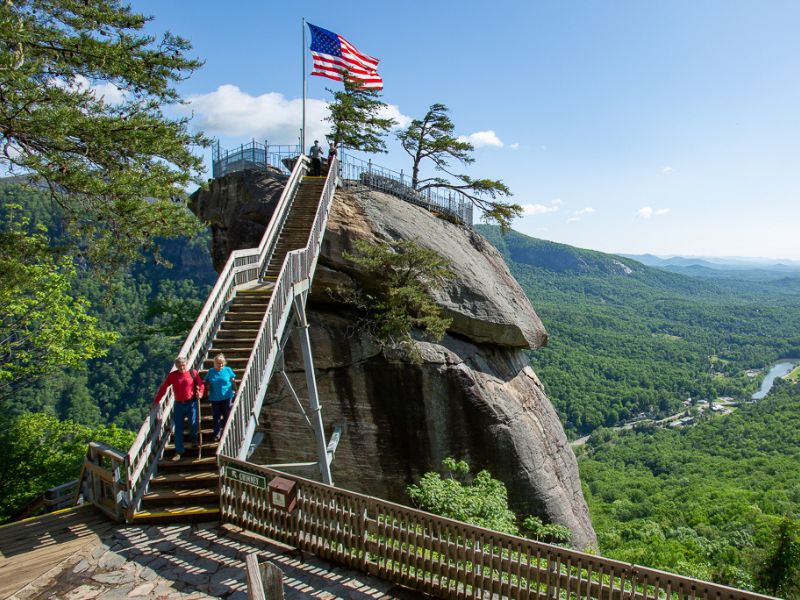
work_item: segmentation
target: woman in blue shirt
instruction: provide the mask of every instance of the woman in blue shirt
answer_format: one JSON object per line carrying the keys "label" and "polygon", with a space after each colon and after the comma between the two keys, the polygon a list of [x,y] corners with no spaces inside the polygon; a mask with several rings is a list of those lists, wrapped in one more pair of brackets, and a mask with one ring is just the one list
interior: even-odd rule
{"label": "woman in blue shirt", "polygon": [[226,360],[224,355],[220,353],[214,357],[214,367],[207,372],[204,379],[208,386],[208,391],[213,410],[214,442],[219,441],[221,433],[229,416],[234,395],[234,384],[235,376],[233,370],[226,366]]}

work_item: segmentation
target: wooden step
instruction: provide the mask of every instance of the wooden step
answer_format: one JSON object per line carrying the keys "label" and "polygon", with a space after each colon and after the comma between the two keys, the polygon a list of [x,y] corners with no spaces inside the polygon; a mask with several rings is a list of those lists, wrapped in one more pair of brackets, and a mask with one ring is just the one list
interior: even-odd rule
{"label": "wooden step", "polygon": [[253,350],[252,345],[243,347],[238,340],[233,340],[228,344],[223,342],[215,341],[214,346],[209,351],[209,357],[215,357],[218,353],[223,353],[227,359],[244,357],[245,358],[249,358]]}
{"label": "wooden step", "polygon": [[142,498],[142,509],[148,509],[157,506],[193,505],[198,504],[212,503],[218,500],[219,494],[218,487],[212,487],[168,489],[158,488],[147,493]]}
{"label": "wooden step", "polygon": [[230,320],[241,320],[247,316],[251,317],[251,320],[256,320],[260,321],[266,312],[263,310],[258,310],[246,305],[243,305],[239,307],[232,307],[225,315],[225,319]]}
{"label": "wooden step", "polygon": [[214,453],[207,454],[204,452],[202,458],[198,458],[184,455],[181,461],[172,461],[172,452],[165,454],[165,458],[158,463],[158,469],[159,473],[174,471],[196,471],[201,470],[216,469],[217,463],[217,459]]}
{"label": "wooden step", "polygon": [[218,481],[219,476],[217,470],[204,471],[170,472],[156,475],[151,480],[151,489],[154,487],[179,487],[183,486],[204,487],[213,487]]}
{"label": "wooden step", "polygon": [[171,523],[205,521],[214,521],[219,519],[220,512],[218,504],[196,504],[191,506],[154,508],[150,510],[141,510],[134,514],[132,521],[134,523]]}
{"label": "wooden step", "polygon": [[245,322],[233,320],[231,321],[223,321],[215,339],[223,339],[238,336],[249,336],[256,337],[260,329],[261,321],[255,322],[252,327],[243,326]]}
{"label": "wooden step", "polygon": [[[212,425],[211,427],[201,427],[199,431],[201,432],[205,439],[210,436],[213,436],[213,415],[211,413],[211,408],[208,402],[203,401],[202,404],[201,412],[203,416],[203,421],[202,425]],[[184,440],[186,441],[191,434],[188,431],[188,425],[184,425]]]}
{"label": "wooden step", "polygon": [[[214,456],[219,444],[220,443],[212,441],[212,437],[210,436],[207,441],[205,437],[202,446],[202,456]],[[184,457],[196,457],[198,453],[197,447],[189,448],[184,447]],[[165,447],[165,455],[168,454],[171,456],[174,452],[175,448],[174,444],[167,444]],[[212,410],[209,406],[209,412]]]}
{"label": "wooden step", "polygon": [[225,327],[226,333],[231,330],[242,332],[246,330],[253,330],[256,335],[260,328],[263,317],[257,320],[252,319],[248,314],[243,317],[231,317],[229,320],[226,315],[226,320],[223,320],[220,328]]}

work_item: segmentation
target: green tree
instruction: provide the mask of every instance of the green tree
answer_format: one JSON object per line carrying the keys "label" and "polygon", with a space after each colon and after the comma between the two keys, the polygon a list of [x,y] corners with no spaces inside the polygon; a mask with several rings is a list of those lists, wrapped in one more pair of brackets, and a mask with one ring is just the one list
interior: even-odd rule
{"label": "green tree", "polygon": [[429,338],[438,341],[443,337],[452,320],[443,316],[442,310],[433,299],[431,292],[441,288],[444,283],[454,277],[449,261],[434,251],[422,247],[410,240],[396,241],[386,244],[373,244],[358,239],[355,243],[355,253],[344,253],[345,257],[376,276],[377,286],[374,290],[358,290],[342,296],[344,300],[361,308],[366,312],[365,324],[380,341],[393,345],[405,346],[413,351],[411,333],[413,329],[418,329]]}
{"label": "green tree", "polygon": [[[422,119],[416,119],[404,130],[398,133],[397,137],[404,149],[412,159],[412,188],[421,191],[432,188],[442,188],[454,191],[468,199],[485,212],[484,216],[487,220],[497,222],[503,231],[508,230],[512,220],[522,214],[522,208],[518,204],[501,201],[499,198],[511,196],[511,190],[500,180],[494,180],[486,178],[476,179],[464,174],[451,173],[450,161],[453,159],[465,166],[474,163],[471,153],[474,149],[473,145],[454,136],[454,126],[448,114],[448,109],[445,105],[437,103],[432,105]],[[427,159],[434,163],[435,169],[449,175],[455,182],[442,177],[435,177],[420,179],[420,164]]]}
{"label": "green tree", "polygon": [[487,470],[482,470],[473,477],[468,463],[449,457],[442,461],[442,469],[445,475],[434,472],[425,473],[418,483],[405,488],[412,501],[422,509],[449,518],[506,533],[517,535],[522,531],[527,537],[551,543],[568,544],[572,534],[566,526],[554,524],[546,524],[538,517],[528,516],[523,519],[521,528],[518,524],[518,518],[508,506],[508,496],[506,487],[502,482],[493,478]]}
{"label": "green tree", "polygon": [[28,232],[29,221],[25,217],[18,218],[14,213],[20,207],[9,205],[0,229],[0,327],[0,402],[8,401],[19,384],[29,384],[32,379],[66,366],[77,366],[89,359],[105,355],[108,347],[116,338],[115,334],[101,329],[94,317],[88,314],[88,303],[83,297],[73,297],[70,293],[76,270],[71,258],[67,256],[59,258],[54,255],[42,230]]}
{"label": "green tree", "polygon": [[78,477],[82,461],[90,441],[99,441],[121,449],[129,447],[135,434],[112,426],[101,426],[93,429],[79,425],[71,421],[60,421],[54,417],[45,414],[27,413],[11,419],[5,418],[0,422],[0,443],[4,449],[0,456],[0,521],[5,521],[49,488],[65,483]]}
{"label": "green tree", "polygon": [[780,595],[789,600],[794,600],[800,598],[800,522],[786,515],[779,523],[776,540],[769,555],[758,573],[758,582],[764,591],[773,595]]}
{"label": "green tree", "polygon": [[329,105],[330,115],[325,119],[332,124],[329,136],[337,147],[341,146],[370,153],[386,152],[384,137],[395,123],[394,119],[381,116],[387,105],[380,100],[380,95],[376,90],[359,85],[358,81],[345,77],[344,90],[335,92],[329,89],[335,100]]}
{"label": "green tree", "polygon": [[518,532],[515,514],[508,508],[507,491],[503,483],[491,477],[490,473],[484,469],[472,478],[468,463],[448,457],[442,463],[442,468],[447,474],[443,477],[438,473],[430,472],[423,475],[418,484],[413,484],[407,487],[407,492],[412,501],[422,509],[446,517],[502,532],[513,534]]}
{"label": "green tree", "polygon": [[29,176],[38,186],[41,181],[62,208],[65,221],[79,251],[90,256],[103,274],[139,256],[142,247],[152,247],[155,236],[172,237],[200,230],[200,223],[185,209],[184,188],[192,181],[199,181],[202,160],[192,153],[192,146],[207,143],[203,135],[189,133],[186,119],[168,119],[161,106],[181,101],[174,85],[187,77],[202,64],[188,55],[190,43],[167,32],[159,41],[141,31],[150,18],[136,13],[118,0],[6,0],[0,8],[0,166]]}

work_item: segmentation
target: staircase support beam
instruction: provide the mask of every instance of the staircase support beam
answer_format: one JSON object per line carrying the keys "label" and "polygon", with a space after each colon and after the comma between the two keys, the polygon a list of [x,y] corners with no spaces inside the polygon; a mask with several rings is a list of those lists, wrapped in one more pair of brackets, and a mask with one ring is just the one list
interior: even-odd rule
{"label": "staircase support beam", "polygon": [[320,473],[323,483],[333,485],[328,452],[323,425],[312,356],[309,332],[309,327],[305,307],[308,292],[294,296],[294,303],[295,312],[298,324],[297,331],[302,352],[305,372],[310,409],[310,418],[315,436]]}

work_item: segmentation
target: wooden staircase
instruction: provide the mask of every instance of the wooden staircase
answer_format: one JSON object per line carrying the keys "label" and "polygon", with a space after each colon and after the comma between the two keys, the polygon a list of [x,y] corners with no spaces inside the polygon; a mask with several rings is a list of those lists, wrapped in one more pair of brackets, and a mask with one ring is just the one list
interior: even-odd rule
{"label": "wooden staircase", "polygon": [[[213,365],[213,356],[223,352],[229,366],[240,381],[250,357],[277,278],[288,252],[306,247],[326,178],[308,176],[303,179],[281,232],[262,281],[245,289],[239,289],[226,313],[200,371],[201,378]],[[213,440],[212,408],[206,400],[201,407],[202,444],[200,449],[187,447],[181,461],[172,461],[175,445],[167,444],[163,458],[158,464],[158,473],[151,479],[148,491],[142,498],[141,508],[133,515],[133,522],[174,522],[190,520],[213,520],[219,517],[218,469],[216,455],[218,443]],[[186,444],[191,442],[187,424],[184,428]]]}

